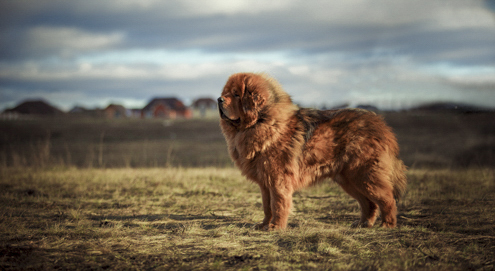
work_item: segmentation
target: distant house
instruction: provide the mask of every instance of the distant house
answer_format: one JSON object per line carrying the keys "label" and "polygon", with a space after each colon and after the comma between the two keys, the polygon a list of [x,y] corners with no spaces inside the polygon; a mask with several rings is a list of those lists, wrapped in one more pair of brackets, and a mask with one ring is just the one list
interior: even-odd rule
{"label": "distant house", "polygon": [[181,101],[176,98],[155,98],[147,105],[143,108],[141,114],[142,118],[163,118],[167,119],[186,118],[191,118],[192,114],[191,110],[184,105],[182,101]]}
{"label": "distant house", "polygon": [[142,109],[130,109],[130,117],[135,118],[140,118],[142,113]]}
{"label": "distant house", "polygon": [[11,109],[6,109],[3,114],[12,114],[27,115],[50,116],[58,116],[66,114],[59,109],[42,100],[29,100],[23,102],[15,107]]}
{"label": "distant house", "polygon": [[193,110],[195,115],[197,114],[201,117],[206,117],[212,115],[216,116],[217,114],[218,116],[217,107],[217,103],[214,99],[210,98],[199,98],[194,101],[192,105]]}
{"label": "distant house", "polygon": [[103,110],[104,112],[105,117],[109,119],[114,119],[125,118],[128,116],[127,109],[121,105],[111,104],[110,104]]}
{"label": "distant house", "polygon": [[103,110],[98,108],[96,109],[88,109],[84,107],[80,106],[75,106],[68,112],[71,116],[76,117],[74,116],[81,117],[85,117],[100,118],[104,116],[104,112]]}

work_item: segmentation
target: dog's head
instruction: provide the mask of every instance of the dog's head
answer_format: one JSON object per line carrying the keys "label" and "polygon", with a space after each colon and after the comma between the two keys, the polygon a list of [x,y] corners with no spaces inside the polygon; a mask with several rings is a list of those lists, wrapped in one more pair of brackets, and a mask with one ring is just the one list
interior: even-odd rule
{"label": "dog's head", "polygon": [[239,73],[231,75],[224,87],[221,95],[218,99],[218,106],[220,115],[223,121],[240,128],[247,128],[257,123],[260,119],[261,113],[272,96],[271,89],[269,82],[264,76],[251,73]]}

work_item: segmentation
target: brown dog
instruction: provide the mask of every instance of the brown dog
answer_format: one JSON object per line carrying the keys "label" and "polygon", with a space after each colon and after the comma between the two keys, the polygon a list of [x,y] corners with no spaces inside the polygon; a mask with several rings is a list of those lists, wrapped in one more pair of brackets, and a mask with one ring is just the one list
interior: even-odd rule
{"label": "brown dog", "polygon": [[228,145],[230,156],[246,177],[259,185],[261,189],[265,218],[258,228],[268,230],[286,228],[294,191],[331,177],[350,195],[358,201],[361,208],[361,218],[351,225],[355,227],[373,227],[380,209],[383,227],[391,228],[396,226],[396,217],[397,211],[395,199],[402,195],[406,187],[405,167],[402,161],[398,158],[399,148],[394,134],[381,118],[373,112],[357,109],[348,109],[323,111],[301,108],[292,103],[291,98],[274,79],[262,74],[238,73],[229,78],[218,101],[221,119],[220,124]]}

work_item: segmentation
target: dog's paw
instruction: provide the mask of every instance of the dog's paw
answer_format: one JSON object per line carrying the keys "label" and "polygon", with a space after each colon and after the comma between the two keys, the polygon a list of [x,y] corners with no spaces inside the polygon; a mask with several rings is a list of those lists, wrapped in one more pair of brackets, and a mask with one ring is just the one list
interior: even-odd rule
{"label": "dog's paw", "polygon": [[354,221],[351,225],[351,228],[369,228],[373,227],[373,224],[369,223],[369,221],[367,221],[361,222],[360,220],[356,220],[358,221]]}
{"label": "dog's paw", "polygon": [[382,222],[380,226],[382,228],[395,228],[396,224],[392,222]]}
{"label": "dog's paw", "polygon": [[270,223],[268,226],[268,231],[278,230],[282,230],[286,228],[285,227],[280,225]]}
{"label": "dog's paw", "polygon": [[259,223],[261,224],[257,224],[255,227],[256,230],[269,231],[285,229],[282,226],[270,223],[269,224]]}
{"label": "dog's paw", "polygon": [[257,230],[267,231],[268,229],[268,224],[260,223],[256,225],[255,225],[254,229]]}

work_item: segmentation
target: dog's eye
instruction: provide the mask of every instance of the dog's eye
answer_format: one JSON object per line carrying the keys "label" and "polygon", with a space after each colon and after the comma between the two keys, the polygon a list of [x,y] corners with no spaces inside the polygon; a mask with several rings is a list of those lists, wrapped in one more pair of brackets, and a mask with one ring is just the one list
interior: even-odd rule
{"label": "dog's eye", "polygon": [[233,93],[233,95],[235,98],[239,98],[240,97],[237,93]]}

